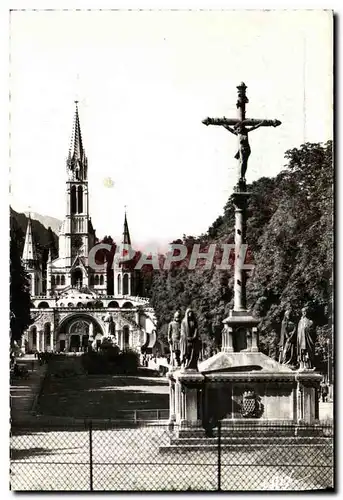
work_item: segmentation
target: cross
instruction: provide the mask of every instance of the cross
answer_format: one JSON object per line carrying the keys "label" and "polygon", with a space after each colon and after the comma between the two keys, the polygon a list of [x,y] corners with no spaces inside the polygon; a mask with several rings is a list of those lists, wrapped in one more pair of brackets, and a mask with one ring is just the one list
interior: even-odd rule
{"label": "cross", "polygon": [[246,191],[246,181],[245,176],[249,157],[251,153],[251,149],[249,143],[248,133],[260,127],[277,127],[282,123],[278,120],[256,119],[246,119],[246,105],[249,101],[246,95],[247,87],[243,81],[241,84],[237,86],[238,92],[238,97],[236,105],[238,112],[238,118],[206,118],[201,122],[207,126],[212,125],[222,126],[227,130],[238,137],[238,150],[235,157],[239,162],[240,170],[240,177],[238,183],[239,191]]}
{"label": "cross", "polygon": [[75,94],[75,101],[74,99],[75,104],[77,104],[79,99],[80,81],[80,75],[78,72],[76,75],[76,80],[75,85],[76,89]]}

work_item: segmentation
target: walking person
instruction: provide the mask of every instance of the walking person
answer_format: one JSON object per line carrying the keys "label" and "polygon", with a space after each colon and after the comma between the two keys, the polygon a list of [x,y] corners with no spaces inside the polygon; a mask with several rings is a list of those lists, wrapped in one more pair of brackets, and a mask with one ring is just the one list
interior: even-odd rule
{"label": "walking person", "polygon": [[327,384],[324,381],[324,384],[322,386],[322,402],[327,402],[328,398],[329,389]]}

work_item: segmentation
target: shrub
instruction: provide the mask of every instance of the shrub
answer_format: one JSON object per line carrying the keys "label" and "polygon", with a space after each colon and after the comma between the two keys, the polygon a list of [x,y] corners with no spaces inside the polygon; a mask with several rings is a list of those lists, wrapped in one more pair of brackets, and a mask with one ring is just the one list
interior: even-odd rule
{"label": "shrub", "polygon": [[90,374],[133,374],[137,373],[139,364],[139,358],[137,353],[131,350],[127,350],[120,352],[117,346],[108,346],[99,352],[91,352],[83,354],[81,357],[82,364],[85,370]]}

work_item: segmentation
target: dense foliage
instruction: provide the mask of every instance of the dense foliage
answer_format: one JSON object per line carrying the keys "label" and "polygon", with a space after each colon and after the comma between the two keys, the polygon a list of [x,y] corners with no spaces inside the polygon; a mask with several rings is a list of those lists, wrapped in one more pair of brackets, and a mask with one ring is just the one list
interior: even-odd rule
{"label": "dense foliage", "polygon": [[[21,262],[21,258],[23,250],[28,219],[25,214],[21,214],[16,212],[10,207],[10,322],[11,340],[19,341],[24,330],[31,324],[30,311],[30,301],[28,276],[23,267]],[[43,272],[45,271],[49,248],[51,248],[53,259],[57,254],[57,237],[50,228],[46,229],[39,221],[32,220],[32,229],[35,239],[38,257],[43,267]]]}
{"label": "dense foliage", "polygon": [[128,349],[121,352],[117,346],[104,345],[99,352],[92,351],[85,353],[81,356],[82,365],[86,373],[93,375],[96,374],[136,374],[139,366],[139,358],[136,352]]}
{"label": "dense foliage", "polygon": [[23,332],[31,323],[30,312],[30,305],[29,282],[28,277],[22,265],[18,245],[18,233],[19,229],[14,224],[10,231],[10,322],[11,342],[20,340]]}
{"label": "dense foliage", "polygon": [[[50,228],[46,229],[38,220],[32,219],[32,230],[35,238],[35,242],[38,255],[41,259],[41,263],[47,261],[49,248],[52,250],[52,257],[53,259],[57,257],[58,239],[56,234]],[[17,243],[20,255],[22,255],[24,244],[28,218],[24,213],[18,213],[10,207],[10,228],[16,227],[16,233]]]}
{"label": "dense foliage", "polygon": [[[332,321],[333,244],[333,186],[332,141],[322,144],[307,143],[284,153],[287,163],[284,170],[274,178],[261,178],[247,187],[252,193],[248,205],[247,241],[255,266],[247,281],[247,296],[248,306],[260,319],[260,349],[270,356],[277,356],[281,320],[286,308],[290,307],[298,321],[303,305],[309,306],[311,316],[317,327],[316,364],[318,368],[326,360],[327,352],[326,341],[331,337]],[[172,319],[174,311],[180,307],[184,313],[186,307],[191,304],[198,316],[201,335],[207,346],[220,343],[222,323],[232,305],[233,294],[232,271],[221,271],[213,268],[204,271],[201,261],[195,270],[188,270],[186,265],[174,265],[170,271],[155,271],[151,291],[151,299],[157,315],[160,338],[165,340],[168,322]],[[224,214],[218,218],[205,234],[197,238],[186,236],[182,240],[190,249],[195,241],[200,243],[203,252],[212,243],[232,242],[234,237],[234,210],[231,197],[224,208]]]}

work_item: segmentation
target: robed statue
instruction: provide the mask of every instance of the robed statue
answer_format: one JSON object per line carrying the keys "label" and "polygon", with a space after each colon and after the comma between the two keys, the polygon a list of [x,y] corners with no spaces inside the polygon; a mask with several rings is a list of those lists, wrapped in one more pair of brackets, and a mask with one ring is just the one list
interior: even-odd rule
{"label": "robed statue", "polygon": [[314,356],[315,350],[315,334],[316,334],[313,321],[308,317],[308,308],[304,307],[302,310],[302,316],[298,324],[297,333],[297,355],[300,369],[308,368],[309,369],[313,367]]}
{"label": "robed statue", "polygon": [[182,321],[181,326],[180,348],[181,362],[183,369],[188,369],[197,370],[197,366],[200,350],[200,340],[199,338],[197,321],[194,313],[192,309],[188,308]]}
{"label": "robed statue", "polygon": [[180,348],[181,326],[181,315],[180,311],[176,311],[174,315],[174,319],[169,323],[168,328],[168,341],[170,348],[171,356],[170,363],[172,367],[178,366],[177,367],[181,366],[180,353]]}
{"label": "robed statue", "polygon": [[88,337],[88,352],[91,352],[96,346],[96,341],[94,337],[94,326],[92,322],[89,324]]}
{"label": "robed statue", "polygon": [[105,336],[108,337],[114,336],[115,334],[114,329],[115,331],[115,325],[113,320],[113,316],[109,313],[107,313],[103,318],[103,320],[106,324],[106,331]]}
{"label": "robed statue", "polygon": [[279,349],[280,347],[279,356],[279,363],[287,365],[291,365],[291,366],[296,364],[296,348],[297,332],[296,325],[291,319],[291,310],[286,310],[282,321],[281,328],[280,340]]}

